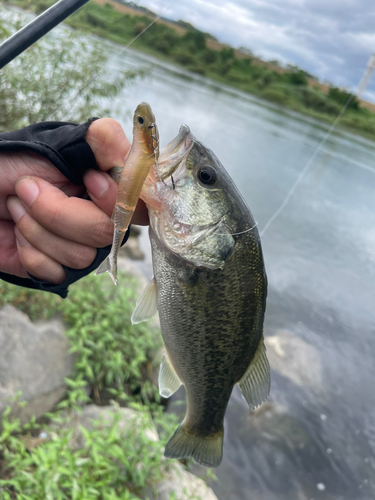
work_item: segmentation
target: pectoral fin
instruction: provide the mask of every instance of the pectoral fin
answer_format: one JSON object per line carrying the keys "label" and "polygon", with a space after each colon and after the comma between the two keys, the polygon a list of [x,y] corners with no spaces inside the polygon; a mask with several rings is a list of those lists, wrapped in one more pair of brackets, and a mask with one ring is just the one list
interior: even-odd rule
{"label": "pectoral fin", "polygon": [[252,360],[251,361],[249,366],[242,378],[238,381],[238,385],[250,408],[254,409],[266,400],[270,391],[270,369],[266,353],[266,349],[264,343],[264,338],[262,334],[258,347]]}
{"label": "pectoral fin", "polygon": [[136,324],[145,321],[149,319],[156,314],[157,310],[157,285],[154,277],[143,291],[137,301],[135,308],[131,317],[132,324]]}
{"label": "pectoral fin", "polygon": [[166,352],[164,352],[160,366],[159,377],[159,392],[162,397],[168,398],[174,393],[178,390],[182,383],[169,360]]}

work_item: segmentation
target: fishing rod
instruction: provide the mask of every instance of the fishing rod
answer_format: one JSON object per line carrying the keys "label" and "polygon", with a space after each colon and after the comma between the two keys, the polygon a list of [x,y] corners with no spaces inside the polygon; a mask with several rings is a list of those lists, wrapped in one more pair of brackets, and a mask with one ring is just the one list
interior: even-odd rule
{"label": "fishing rod", "polygon": [[13,35],[0,45],[0,70],[34,43],[59,24],[89,1],[90,0],[60,0],[20,30]]}

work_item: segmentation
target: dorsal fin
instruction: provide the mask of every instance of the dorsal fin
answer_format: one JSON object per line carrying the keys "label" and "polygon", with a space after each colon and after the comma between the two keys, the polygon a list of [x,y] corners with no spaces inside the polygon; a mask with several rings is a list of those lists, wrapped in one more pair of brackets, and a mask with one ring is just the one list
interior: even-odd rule
{"label": "dorsal fin", "polygon": [[149,319],[156,314],[157,310],[157,287],[155,278],[154,277],[142,292],[138,299],[134,310],[131,319],[132,324],[136,324]]}
{"label": "dorsal fin", "polygon": [[250,408],[254,409],[266,400],[270,391],[270,369],[266,353],[263,334],[258,345],[258,347],[250,364],[242,378],[238,381],[238,385]]}

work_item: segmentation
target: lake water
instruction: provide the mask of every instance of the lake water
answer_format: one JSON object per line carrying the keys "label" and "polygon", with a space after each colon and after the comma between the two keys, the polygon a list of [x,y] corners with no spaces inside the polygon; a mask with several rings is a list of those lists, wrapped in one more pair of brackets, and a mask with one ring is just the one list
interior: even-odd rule
{"label": "lake water", "polygon": [[[375,497],[375,143],[338,131],[327,143],[281,215],[268,230],[262,240],[269,285],[265,330],[272,371],[272,387],[269,401],[256,412],[250,412],[239,391],[235,389],[229,404],[225,422],[224,458],[216,473],[219,480],[211,485],[220,500],[345,500],[369,500]],[[115,48],[109,65],[112,71],[133,66],[152,66],[152,77],[136,82],[112,105],[113,116],[120,120],[131,138],[131,113],[140,101],[150,102],[157,119],[162,147],[175,136],[181,124],[188,124],[195,136],[214,151],[227,169],[245,198],[261,230],[280,204],[326,132],[326,126],[278,108],[247,95],[132,52],[118,54],[120,48]],[[147,233],[142,234],[142,245],[148,257],[141,267],[147,276],[152,275]]]}

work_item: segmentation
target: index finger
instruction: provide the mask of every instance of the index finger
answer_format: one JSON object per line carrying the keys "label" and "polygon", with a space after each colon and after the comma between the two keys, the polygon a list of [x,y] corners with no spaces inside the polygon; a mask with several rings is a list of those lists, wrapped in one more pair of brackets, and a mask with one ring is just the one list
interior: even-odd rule
{"label": "index finger", "polygon": [[15,188],[17,195],[28,209],[33,218],[42,226],[51,232],[66,239],[94,247],[104,247],[112,242],[113,232],[113,224],[109,216],[105,213],[91,201],[79,198],[66,196],[62,191],[44,180],[37,177],[23,177],[16,183]]}

